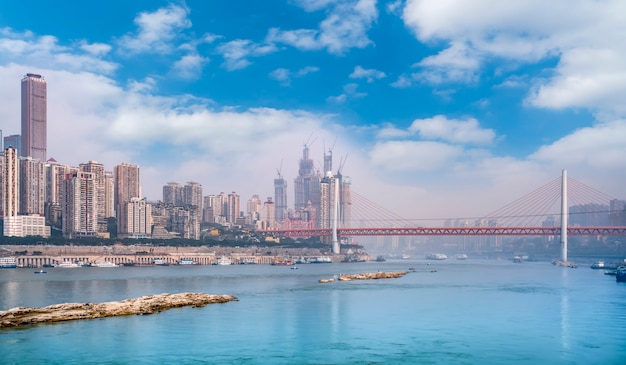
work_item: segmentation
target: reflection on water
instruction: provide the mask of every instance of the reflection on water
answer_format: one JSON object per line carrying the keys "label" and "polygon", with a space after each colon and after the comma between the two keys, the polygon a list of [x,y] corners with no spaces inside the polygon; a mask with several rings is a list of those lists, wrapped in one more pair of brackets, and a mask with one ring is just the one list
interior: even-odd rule
{"label": "reflection on water", "polygon": [[561,279],[562,286],[560,292],[561,293],[560,304],[561,330],[561,334],[560,338],[561,342],[561,346],[563,350],[570,350],[570,326],[569,322],[570,318],[569,309],[569,275],[570,268],[562,268]]}

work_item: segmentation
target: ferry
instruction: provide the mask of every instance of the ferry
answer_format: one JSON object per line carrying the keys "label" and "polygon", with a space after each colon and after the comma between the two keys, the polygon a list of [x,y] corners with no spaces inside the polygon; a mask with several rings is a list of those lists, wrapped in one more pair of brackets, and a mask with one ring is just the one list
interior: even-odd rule
{"label": "ferry", "polygon": [[466,260],[468,259],[468,255],[466,254],[457,254],[456,257],[457,260]]}
{"label": "ferry", "polygon": [[318,257],[314,257],[309,260],[309,263],[332,263],[332,258],[328,256],[320,256]]}
{"label": "ferry", "polygon": [[155,265],[162,266],[169,266],[169,264],[165,259],[161,258],[156,258],[153,260],[153,264]]}
{"label": "ferry", "polygon": [[0,268],[17,268],[16,258],[14,257],[0,257]]}
{"label": "ferry", "polygon": [[445,260],[447,259],[447,255],[439,253],[432,253],[426,255],[426,259],[433,260]]}

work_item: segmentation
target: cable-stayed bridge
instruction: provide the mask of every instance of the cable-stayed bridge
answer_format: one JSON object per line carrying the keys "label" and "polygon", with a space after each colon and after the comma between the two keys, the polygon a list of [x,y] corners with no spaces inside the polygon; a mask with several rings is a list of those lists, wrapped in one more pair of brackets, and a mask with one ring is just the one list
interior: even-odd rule
{"label": "cable-stayed bridge", "polygon": [[570,177],[563,170],[563,175],[534,190],[520,198],[493,212],[480,217],[447,219],[443,227],[425,227],[391,212],[353,191],[351,193],[349,218],[331,228],[302,228],[263,230],[257,232],[286,237],[336,236],[340,237],[363,236],[565,236],[626,236],[626,213],[624,201],[616,199]]}

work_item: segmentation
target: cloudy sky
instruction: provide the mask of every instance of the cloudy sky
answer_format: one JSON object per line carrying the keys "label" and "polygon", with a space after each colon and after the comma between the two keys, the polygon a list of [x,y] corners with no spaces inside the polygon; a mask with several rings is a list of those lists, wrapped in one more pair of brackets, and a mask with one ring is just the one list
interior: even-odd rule
{"label": "cloudy sky", "polygon": [[615,198],[626,199],[626,2],[619,0],[500,1],[496,0],[382,1],[371,0],[173,1],[109,1],[103,2],[30,0],[27,10],[19,0],[0,1],[0,127],[5,135],[20,133],[20,79],[27,73],[39,73],[48,81],[48,156],[72,166],[95,159],[109,170],[123,162],[140,165],[143,194],[150,200],[160,199],[165,182],[201,182],[205,195],[236,191],[244,202],[256,193],[263,199],[273,195],[273,181],[279,169],[289,184],[289,205],[293,205],[293,183],[304,144],[310,146],[312,157],[321,170],[324,152],[333,151],[335,168],[351,178],[353,191],[407,219],[481,216],[496,210],[559,177],[563,168],[571,177]]}

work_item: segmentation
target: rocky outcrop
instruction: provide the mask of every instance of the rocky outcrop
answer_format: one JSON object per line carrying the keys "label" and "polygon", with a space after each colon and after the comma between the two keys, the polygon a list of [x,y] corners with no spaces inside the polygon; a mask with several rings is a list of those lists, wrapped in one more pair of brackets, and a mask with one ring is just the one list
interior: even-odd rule
{"label": "rocky outcrop", "polygon": [[[400,272],[378,272],[372,273],[350,274],[342,274],[338,276],[336,280],[341,281],[363,280],[384,279],[394,278],[398,278],[407,274],[407,271]],[[319,282],[322,283],[326,283],[335,281],[334,277],[333,279],[320,279]]]}
{"label": "rocky outcrop", "polygon": [[151,314],[173,308],[188,306],[197,307],[202,307],[210,304],[237,301],[237,297],[229,295],[215,295],[200,293],[189,293],[149,295],[137,298],[113,302],[106,302],[97,304],[91,303],[69,303],[52,305],[41,308],[17,307],[4,311],[0,311],[0,328],[40,323],[65,321],[81,319],[91,319],[118,316]]}

